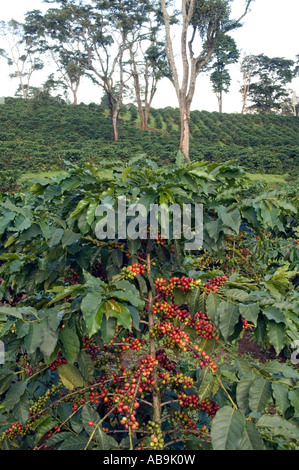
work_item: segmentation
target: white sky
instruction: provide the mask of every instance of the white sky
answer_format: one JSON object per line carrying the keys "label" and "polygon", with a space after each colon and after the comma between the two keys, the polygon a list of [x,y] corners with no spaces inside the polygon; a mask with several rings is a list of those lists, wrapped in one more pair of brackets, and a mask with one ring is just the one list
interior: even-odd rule
{"label": "white sky", "polygon": [[[294,60],[299,53],[298,29],[299,7],[299,0],[256,0],[252,3],[251,10],[243,20],[243,27],[231,34],[236,41],[238,48],[245,54],[258,54],[262,53],[270,57],[281,57]],[[35,9],[44,11],[52,6],[49,4],[45,4],[40,0],[2,0],[0,6],[0,20],[8,21],[13,18],[21,22],[26,12]],[[212,93],[209,78],[204,76],[198,76],[197,88],[193,103],[192,109],[212,111],[217,111],[217,97]],[[237,65],[232,65],[230,69],[232,80],[230,92],[223,95],[223,112],[241,112],[241,98],[238,81],[241,77]],[[168,106],[177,107],[178,103],[172,86],[169,80],[165,79],[160,82],[153,106],[158,108]],[[9,79],[7,75],[11,72],[3,59],[0,63],[1,96],[13,96],[18,85],[16,80]],[[79,102],[99,102],[101,97],[101,91],[94,87],[87,81],[82,83],[78,94]],[[233,12],[236,8],[236,17],[243,6],[245,0],[235,0]],[[299,80],[298,78],[290,86],[299,96]],[[40,77],[37,72],[35,79],[39,79],[39,83],[31,83],[35,86],[40,84]]]}

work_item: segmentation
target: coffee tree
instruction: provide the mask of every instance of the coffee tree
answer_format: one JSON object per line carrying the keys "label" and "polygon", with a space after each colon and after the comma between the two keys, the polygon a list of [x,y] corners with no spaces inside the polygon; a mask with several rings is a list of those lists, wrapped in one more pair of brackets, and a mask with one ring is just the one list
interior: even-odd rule
{"label": "coffee tree", "polygon": [[[0,299],[0,337],[6,353],[0,371],[0,441],[2,449],[112,450],[241,449],[295,449],[298,436],[298,390],[296,386],[298,372],[290,359],[289,349],[298,338],[298,295],[293,283],[298,257],[296,209],[294,203],[270,193],[256,195],[241,169],[230,164],[185,163],[184,155],[178,154],[176,165],[161,167],[139,155],[125,163],[113,161],[96,168],[88,163],[82,168],[69,164],[69,169],[55,178],[36,181],[29,191],[2,197],[0,207]],[[169,212],[169,238],[163,237],[164,219],[159,219],[159,233],[152,237],[150,216],[151,204],[166,205],[201,204],[203,208],[203,244],[195,250],[187,250],[185,230],[178,236],[174,229],[174,219]],[[286,356],[284,363],[275,359],[260,363],[236,354],[235,344],[249,327],[258,343]],[[120,219],[142,236],[118,237],[117,229]],[[287,245],[287,257],[283,258],[273,248],[278,239]],[[138,218],[132,209],[137,202],[144,208],[143,218]],[[116,216],[111,220],[98,209],[102,204]],[[125,198],[126,205],[122,213],[117,211],[120,198]],[[262,250],[266,243],[272,245],[268,260]],[[198,222],[192,213],[192,228]],[[240,270],[233,261],[240,258]],[[104,228],[109,236],[102,237]]]}

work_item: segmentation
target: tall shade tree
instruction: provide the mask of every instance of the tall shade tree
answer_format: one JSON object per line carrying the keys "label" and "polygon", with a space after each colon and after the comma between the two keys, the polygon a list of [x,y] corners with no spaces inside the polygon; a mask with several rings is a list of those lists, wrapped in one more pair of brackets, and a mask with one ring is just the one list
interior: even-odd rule
{"label": "tall shade tree", "polygon": [[250,110],[261,113],[268,114],[282,111],[285,107],[286,103],[289,99],[289,92],[286,88],[286,85],[291,82],[294,77],[294,62],[295,61],[279,57],[270,58],[263,54],[255,56],[254,66],[252,72],[252,81],[249,88],[248,94],[248,98],[252,104],[246,108]]}
{"label": "tall shade tree", "polygon": [[[170,72],[170,78],[175,90],[179,104],[181,125],[180,148],[187,160],[190,160],[189,150],[190,128],[190,110],[195,91],[197,78],[199,73],[211,59],[218,41],[221,36],[239,27],[242,19],[246,15],[253,0],[246,0],[244,10],[238,19],[234,20],[230,18],[231,12],[231,0],[181,0],[181,10],[176,11],[174,5],[169,5],[166,0],[160,0],[165,28],[166,53]],[[179,40],[178,46],[174,43],[172,32],[173,17],[179,19],[179,24],[174,25],[178,32]],[[179,53],[174,53],[178,47]],[[202,45],[198,51],[198,44]]]}
{"label": "tall shade tree", "polygon": [[0,38],[4,41],[5,48],[0,50],[0,55],[7,60],[8,65],[15,70],[10,74],[10,78],[17,78],[19,83],[17,93],[20,93],[23,98],[28,98],[31,89],[32,77],[35,72],[43,69],[44,64],[40,57],[40,51],[38,45],[34,39],[30,37],[26,37],[24,33],[24,25],[16,20],[12,19],[8,22],[0,21]]}
{"label": "tall shade tree", "polygon": [[[137,2],[133,0],[92,0],[88,1],[72,0],[56,0],[50,3],[60,4],[58,8],[48,10],[45,16],[47,28],[47,36],[56,41],[56,49],[52,49],[59,61],[75,92],[80,78],[84,74],[103,90],[104,94],[107,98],[113,129],[113,140],[117,141],[119,137],[119,115],[123,101],[126,83],[130,77],[128,62],[129,35],[134,31],[138,31],[147,18],[146,11],[149,4],[147,0],[141,0]],[[69,45],[76,45],[73,50]]]}
{"label": "tall shade tree", "polygon": [[158,26],[150,23],[148,32],[147,30],[141,35],[137,32],[138,36],[136,38],[133,34],[129,44],[130,62],[131,74],[133,81],[134,92],[140,119],[140,125],[142,130],[147,130],[151,105],[156,92],[159,80],[167,75],[168,70],[163,43],[159,42],[158,37]]}
{"label": "tall shade tree", "polygon": [[223,107],[223,93],[227,93],[229,90],[231,79],[227,66],[233,64],[237,62],[239,58],[239,52],[236,43],[232,37],[228,35],[222,35],[219,39],[215,47],[214,57],[215,59],[211,67],[212,72],[210,78],[212,85],[213,91],[216,95],[218,102],[218,109],[221,114]]}
{"label": "tall shade tree", "polygon": [[242,101],[241,114],[244,114],[246,109],[248,96],[249,91],[255,66],[256,58],[254,55],[245,54],[241,59],[240,68],[242,79],[240,88],[240,92],[242,96]]}
{"label": "tall shade tree", "polygon": [[51,8],[44,15],[38,10],[29,11],[25,16],[25,33],[26,37],[35,37],[39,42],[42,53],[49,54],[50,59],[54,62],[56,70],[59,74],[57,83],[62,83],[64,88],[70,92],[73,98],[73,104],[78,104],[78,91],[81,80],[85,72],[83,62],[84,51],[82,49],[76,28],[77,24],[70,21],[71,13],[67,5],[59,9]]}

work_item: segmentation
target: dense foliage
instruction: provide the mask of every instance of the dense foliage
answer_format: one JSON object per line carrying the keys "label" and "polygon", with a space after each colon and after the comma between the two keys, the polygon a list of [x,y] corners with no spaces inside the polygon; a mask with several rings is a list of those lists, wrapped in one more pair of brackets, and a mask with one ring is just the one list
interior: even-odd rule
{"label": "dense foliage", "polygon": [[[262,191],[249,183],[243,170],[229,163],[185,163],[184,155],[178,154],[174,165],[160,166],[142,155],[131,158],[126,163],[107,158],[99,167],[86,163],[80,167],[67,162],[68,169],[55,178],[36,180],[30,190],[8,196],[2,193],[0,208],[0,278],[0,337],[5,346],[5,363],[0,369],[0,440],[2,449],[224,449],[259,450],[298,449],[298,370],[291,359],[292,344],[299,340],[298,327],[299,300],[296,280],[299,260],[298,231],[298,197]],[[203,204],[204,242],[200,251],[185,252],[183,239],[120,239],[100,240],[95,234],[100,218],[97,212],[98,204],[105,202],[116,208],[119,196],[126,196],[128,204],[140,201],[149,212],[150,204],[193,203]],[[235,346],[248,328],[259,345],[275,350],[276,359],[261,362],[236,354]]]}
{"label": "dense foliage", "polygon": [[[6,186],[21,173],[34,172],[52,168],[59,169],[64,166],[64,159],[77,164],[84,161],[96,163],[107,157],[129,158],[140,152],[157,161],[174,162],[179,142],[179,110],[174,108],[158,109],[151,109],[148,131],[140,130],[135,106],[123,108],[120,123],[120,142],[111,142],[112,130],[107,108],[96,104],[72,106],[48,97],[41,96],[29,100],[6,98],[6,104],[0,106],[0,149],[1,169],[7,176],[7,182],[3,172],[1,186]],[[231,160],[252,172],[271,173],[290,173],[291,177],[297,176],[299,163],[298,120],[294,117],[281,116],[239,115],[192,111],[191,116],[191,132],[190,153],[193,160],[205,160],[211,162],[222,162]]]}

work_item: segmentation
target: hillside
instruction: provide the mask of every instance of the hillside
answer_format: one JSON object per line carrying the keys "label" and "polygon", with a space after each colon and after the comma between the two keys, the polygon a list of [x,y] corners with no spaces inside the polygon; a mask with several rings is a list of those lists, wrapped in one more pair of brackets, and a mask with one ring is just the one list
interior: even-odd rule
{"label": "hillside", "polygon": [[[111,141],[112,130],[108,111],[103,105],[89,104],[70,105],[56,100],[6,98],[5,104],[0,106],[0,148],[1,170],[11,174],[38,171],[61,168],[63,160],[79,163],[86,160],[97,162],[100,158],[118,157],[124,159],[141,152],[154,159],[173,161],[177,152],[179,141],[179,110],[174,108],[151,109],[149,130],[142,132],[139,127],[136,107],[124,107],[120,119],[120,140],[116,144]],[[191,132],[190,153],[193,160],[224,161],[231,160],[243,166],[252,173],[264,173],[289,174],[294,178],[299,172],[299,120],[291,116],[225,114],[202,111],[192,111],[191,116]]]}

